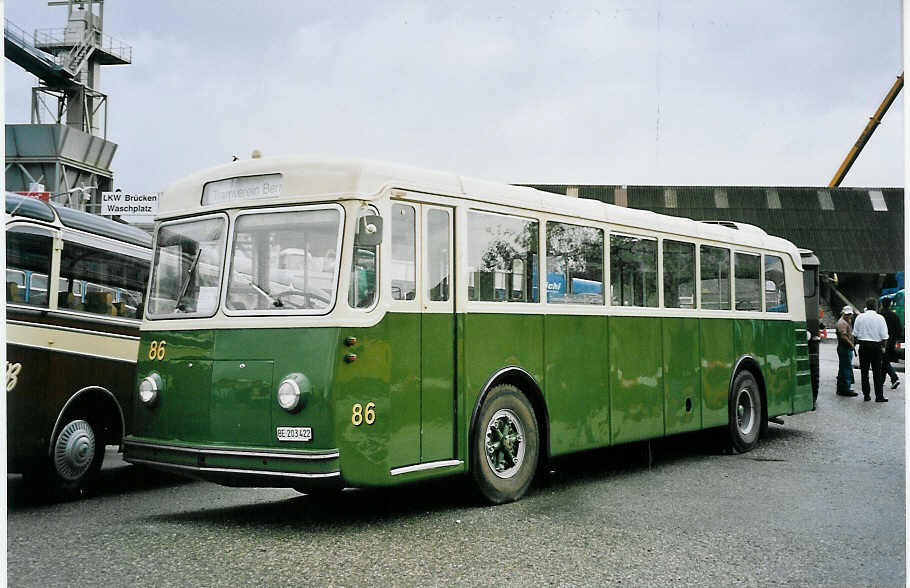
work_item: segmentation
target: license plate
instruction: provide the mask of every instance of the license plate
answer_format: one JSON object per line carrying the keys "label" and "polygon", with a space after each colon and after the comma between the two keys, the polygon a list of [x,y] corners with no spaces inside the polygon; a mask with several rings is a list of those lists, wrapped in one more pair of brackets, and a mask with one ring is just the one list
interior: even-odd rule
{"label": "license plate", "polygon": [[280,441],[291,441],[304,442],[312,440],[312,431],[311,427],[277,427],[277,439]]}

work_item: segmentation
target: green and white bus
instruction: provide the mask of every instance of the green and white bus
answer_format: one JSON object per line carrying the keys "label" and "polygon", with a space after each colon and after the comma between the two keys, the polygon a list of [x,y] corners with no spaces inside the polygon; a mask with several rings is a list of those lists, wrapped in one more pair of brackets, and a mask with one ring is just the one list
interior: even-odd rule
{"label": "green and white bus", "polygon": [[132,430],[125,441],[125,460],[232,486],[292,487],[304,492],[349,487],[396,485],[439,476],[471,474],[482,496],[494,504],[521,498],[540,465],[553,456],[709,428],[725,428],[735,450],[750,451],[772,418],[812,410],[801,258],[795,245],[748,225],[710,224],[438,172],[366,161],[320,160],[290,157],[253,159],[207,170],[181,181],[165,192],[157,225],[153,266],[142,327]]}

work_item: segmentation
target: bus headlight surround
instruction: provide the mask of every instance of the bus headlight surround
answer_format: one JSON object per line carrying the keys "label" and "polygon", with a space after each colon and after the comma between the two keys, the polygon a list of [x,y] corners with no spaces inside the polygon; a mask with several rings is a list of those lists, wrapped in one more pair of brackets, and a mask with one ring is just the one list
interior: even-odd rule
{"label": "bus headlight surround", "polygon": [[161,378],[158,374],[153,372],[141,381],[138,388],[139,399],[148,407],[152,407],[157,403],[160,391],[163,387]]}
{"label": "bus headlight surround", "polygon": [[310,384],[306,376],[300,373],[294,373],[284,378],[279,385],[277,392],[277,403],[285,410],[292,413],[296,412],[303,408],[310,393]]}

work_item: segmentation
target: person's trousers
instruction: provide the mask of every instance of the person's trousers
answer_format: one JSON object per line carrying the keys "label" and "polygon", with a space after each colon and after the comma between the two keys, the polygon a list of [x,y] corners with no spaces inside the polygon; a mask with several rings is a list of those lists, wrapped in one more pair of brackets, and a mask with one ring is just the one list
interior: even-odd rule
{"label": "person's trousers", "polygon": [[868,398],[870,395],[870,387],[868,373],[871,367],[873,375],[873,382],[875,389],[876,398],[883,398],[884,373],[882,364],[883,354],[880,343],[874,342],[860,341],[859,360],[860,365],[862,389],[864,397]]}
{"label": "person's trousers", "polygon": [[849,347],[838,345],[837,350],[839,361],[839,365],[836,383],[836,392],[840,394],[846,393],[852,388],[854,383],[852,362],[853,358],[853,350]]}
{"label": "person's trousers", "polygon": [[897,374],[888,357],[887,353],[883,353],[882,365],[883,369],[883,380],[885,375],[889,377],[892,384],[898,380]]}

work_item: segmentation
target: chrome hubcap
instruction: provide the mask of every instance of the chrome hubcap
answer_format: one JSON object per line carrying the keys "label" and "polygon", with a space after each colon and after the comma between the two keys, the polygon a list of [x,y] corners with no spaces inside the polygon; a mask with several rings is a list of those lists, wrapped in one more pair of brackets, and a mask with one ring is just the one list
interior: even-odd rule
{"label": "chrome hubcap", "polygon": [[524,432],[520,421],[515,413],[507,409],[501,409],[494,414],[487,426],[485,440],[486,458],[489,466],[495,475],[501,478],[509,478],[515,475],[522,465],[525,454]]}
{"label": "chrome hubcap", "polygon": [[756,420],[754,412],[754,406],[749,389],[743,387],[738,394],[736,408],[737,427],[741,434],[745,436],[749,435],[752,431],[755,425]]}
{"label": "chrome hubcap", "polygon": [[76,420],[67,424],[58,437],[54,449],[54,462],[57,473],[66,480],[77,480],[87,472],[90,467],[95,455],[95,436],[90,424],[83,420]]}

